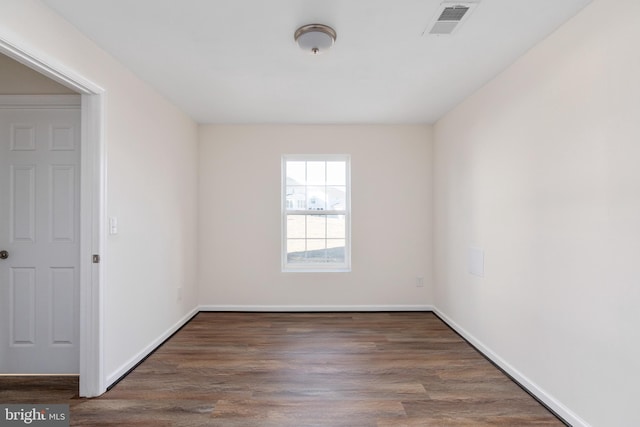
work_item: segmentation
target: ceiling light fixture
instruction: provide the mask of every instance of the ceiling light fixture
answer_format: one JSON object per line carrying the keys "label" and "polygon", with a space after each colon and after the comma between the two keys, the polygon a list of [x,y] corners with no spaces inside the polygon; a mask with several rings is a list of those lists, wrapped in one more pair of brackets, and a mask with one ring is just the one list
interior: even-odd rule
{"label": "ceiling light fixture", "polygon": [[310,24],[301,27],[296,30],[294,34],[294,39],[300,48],[315,55],[323,52],[331,47],[334,43],[336,39],[336,32],[331,27],[321,24]]}

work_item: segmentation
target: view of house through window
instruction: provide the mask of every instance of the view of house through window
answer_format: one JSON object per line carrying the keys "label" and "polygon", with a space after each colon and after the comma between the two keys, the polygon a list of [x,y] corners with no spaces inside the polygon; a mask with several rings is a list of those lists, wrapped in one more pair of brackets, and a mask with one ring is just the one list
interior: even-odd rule
{"label": "view of house through window", "polygon": [[283,161],[283,267],[284,271],[295,270],[334,270],[341,271],[348,270],[350,266],[350,236],[349,227],[350,223],[349,206],[350,193],[349,178],[349,157],[344,155],[328,155],[324,156],[284,156]]}

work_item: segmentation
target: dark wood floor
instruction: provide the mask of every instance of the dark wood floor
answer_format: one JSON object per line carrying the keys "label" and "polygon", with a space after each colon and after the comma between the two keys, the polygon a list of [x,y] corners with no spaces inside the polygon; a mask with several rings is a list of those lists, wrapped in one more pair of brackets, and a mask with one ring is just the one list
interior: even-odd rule
{"label": "dark wood floor", "polygon": [[96,399],[77,398],[77,378],[0,378],[0,403],[69,403],[71,407],[71,425],[84,426],[362,426],[563,426],[561,422],[486,360],[431,313],[201,313],[109,392]]}

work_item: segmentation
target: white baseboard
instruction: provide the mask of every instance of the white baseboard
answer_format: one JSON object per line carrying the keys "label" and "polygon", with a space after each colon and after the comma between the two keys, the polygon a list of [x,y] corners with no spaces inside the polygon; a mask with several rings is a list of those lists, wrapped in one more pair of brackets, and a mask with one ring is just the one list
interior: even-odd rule
{"label": "white baseboard", "polygon": [[119,368],[108,376],[106,383],[108,388],[139,363],[159,346],[168,338],[184,325],[195,315],[199,312],[198,306],[184,316],[165,332]]}
{"label": "white baseboard", "polygon": [[475,337],[438,309],[434,308],[433,312],[465,339],[474,346],[488,358],[507,373],[524,387],[532,394],[557,414],[574,427],[590,427],[589,424],[547,392],[515,368]]}
{"label": "white baseboard", "polygon": [[434,307],[430,305],[200,305],[199,311],[218,311],[223,312],[227,311],[250,312],[364,312],[407,311],[433,311]]}

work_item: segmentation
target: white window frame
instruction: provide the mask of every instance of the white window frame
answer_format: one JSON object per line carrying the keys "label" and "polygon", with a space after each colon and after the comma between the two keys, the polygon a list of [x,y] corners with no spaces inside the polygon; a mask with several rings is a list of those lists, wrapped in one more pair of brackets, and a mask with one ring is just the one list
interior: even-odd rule
{"label": "white window frame", "polygon": [[[281,234],[281,250],[282,272],[351,272],[351,177],[350,156],[345,154],[334,154],[294,155],[288,154],[282,156],[281,173],[281,217],[282,221]],[[287,186],[286,167],[287,161],[345,161],[346,185],[345,206],[344,210],[311,210],[307,209],[287,210]],[[345,259],[344,263],[315,262],[299,263],[292,263],[288,262],[287,251],[287,229],[288,223],[287,219],[288,215],[345,215]]]}

